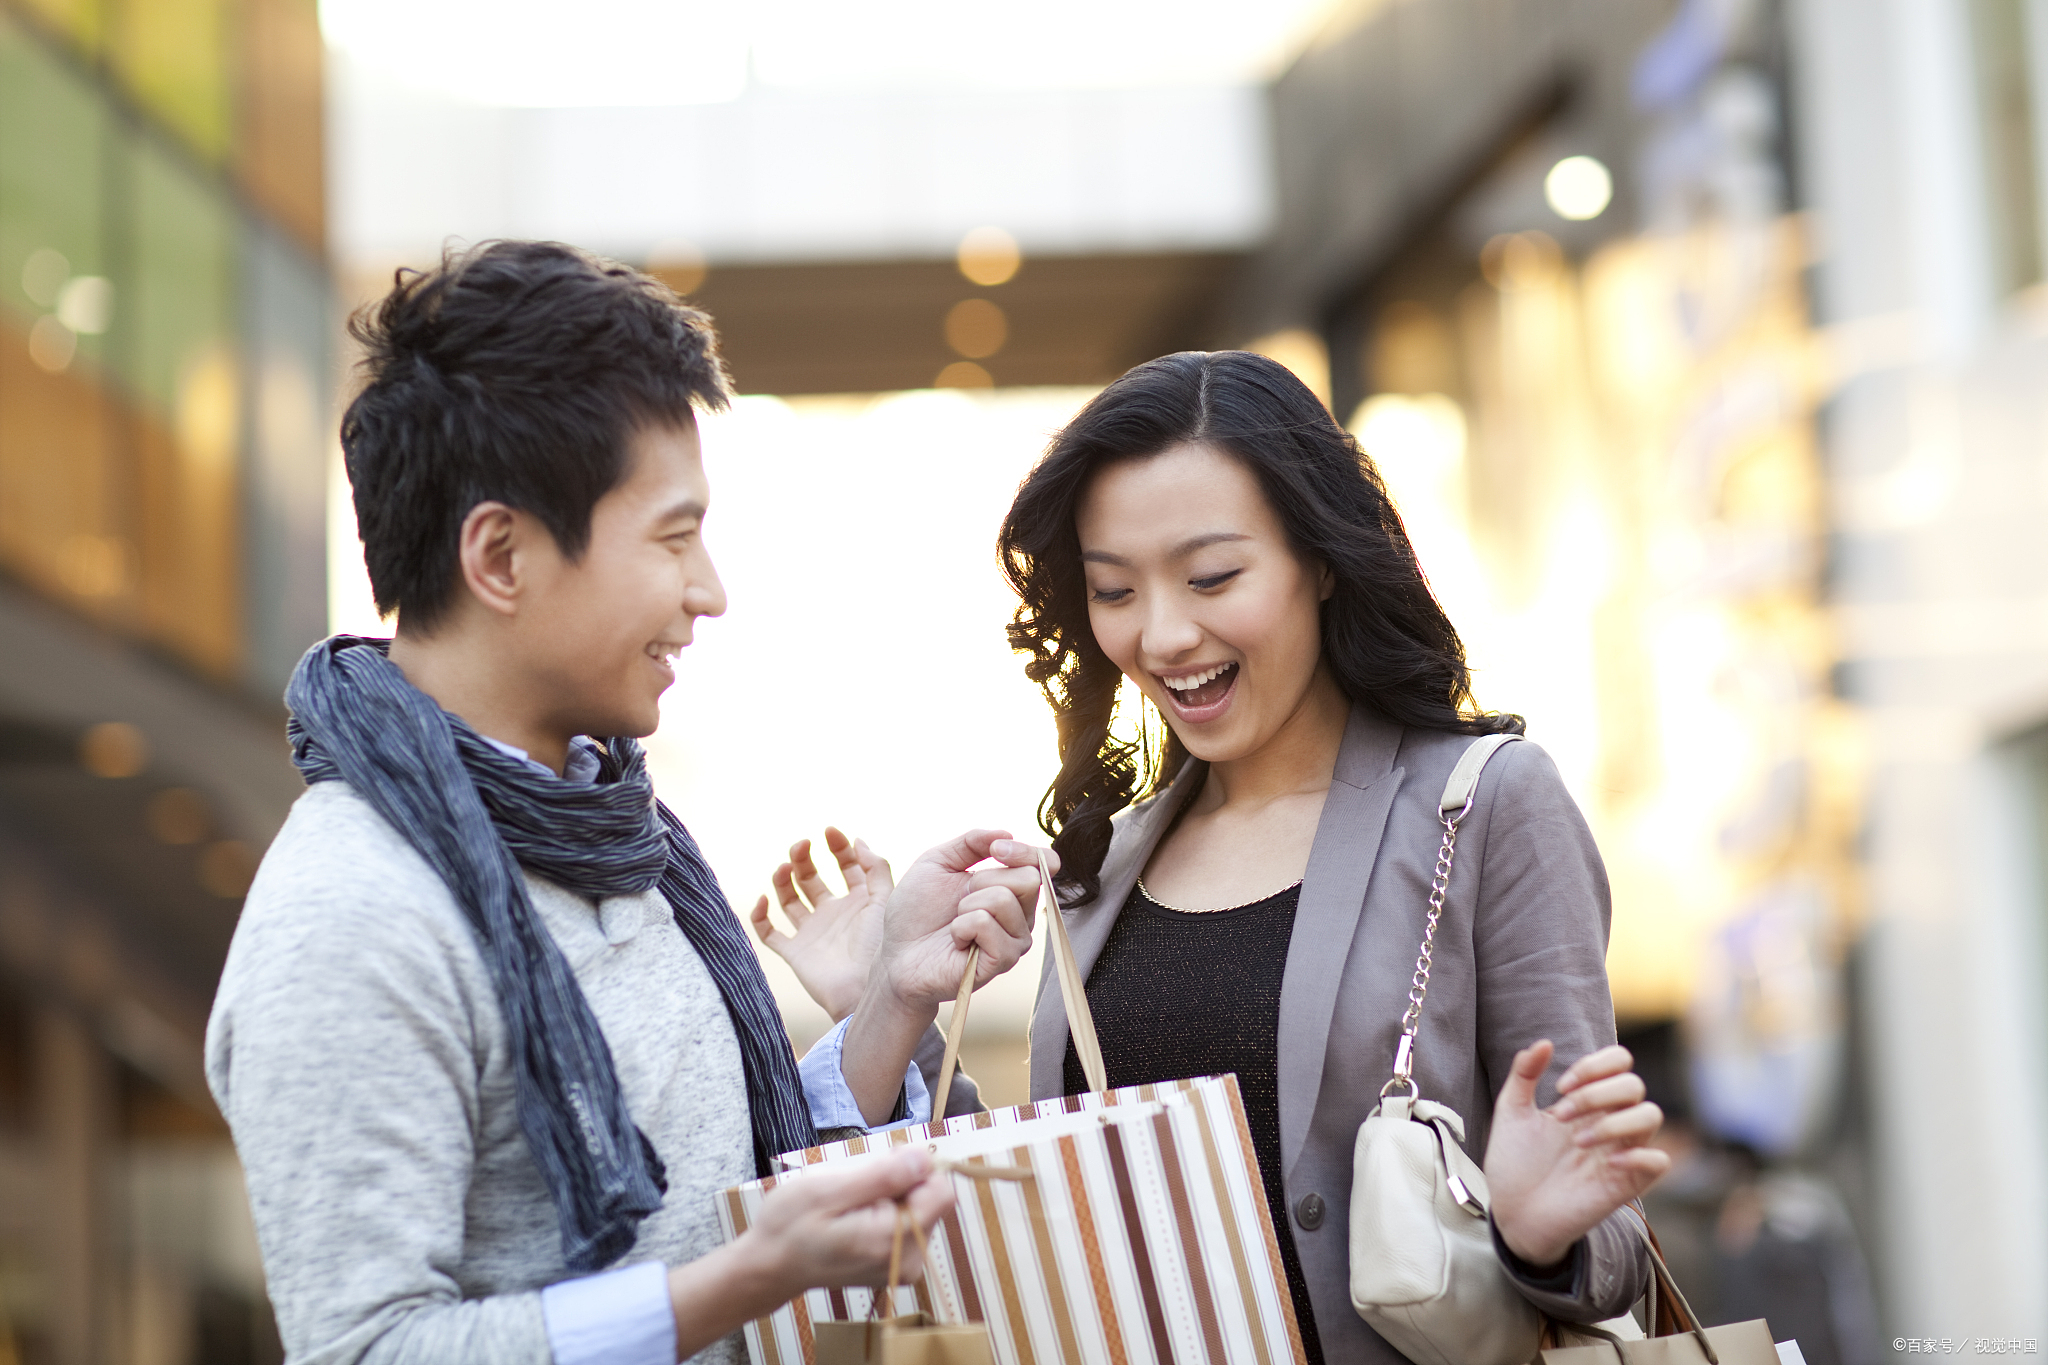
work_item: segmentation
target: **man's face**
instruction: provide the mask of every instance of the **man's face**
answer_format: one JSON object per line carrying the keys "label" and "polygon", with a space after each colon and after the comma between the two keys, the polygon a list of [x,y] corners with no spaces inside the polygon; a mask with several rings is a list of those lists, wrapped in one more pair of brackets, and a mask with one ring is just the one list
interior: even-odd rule
{"label": "man's face", "polygon": [[521,606],[516,634],[524,670],[538,688],[532,698],[551,731],[598,736],[646,736],[658,726],[660,696],[675,680],[673,657],[692,642],[695,618],[723,614],[726,596],[701,534],[709,497],[697,430],[694,424],[642,427],[630,440],[628,476],[595,505],[588,547],[573,563],[548,538],[532,560],[532,594]]}

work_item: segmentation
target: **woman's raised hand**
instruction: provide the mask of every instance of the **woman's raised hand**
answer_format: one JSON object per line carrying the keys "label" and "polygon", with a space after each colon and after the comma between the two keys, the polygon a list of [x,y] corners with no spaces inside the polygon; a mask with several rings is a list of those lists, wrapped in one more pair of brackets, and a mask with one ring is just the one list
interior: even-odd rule
{"label": "woman's raised hand", "polygon": [[771,879],[777,902],[790,928],[780,930],[771,917],[769,897],[759,897],[749,918],[759,940],[788,963],[807,992],[836,1022],[850,1014],[859,1000],[882,940],[884,909],[894,883],[890,864],[861,841],[852,839],[835,827],[826,827],[826,846],[836,859],[847,890],[836,895],[817,868],[810,839],[799,840],[790,847],[790,860],[776,867]]}
{"label": "woman's raised hand", "polygon": [[1534,1267],[1560,1263],[1577,1241],[1610,1214],[1648,1189],[1669,1168],[1670,1156],[1649,1144],[1662,1125],[1662,1110],[1645,1099],[1645,1084],[1632,1070],[1632,1055],[1616,1044],[1579,1059],[1559,1080],[1560,1099],[1546,1110],[1536,1106],[1536,1088],[1554,1053],[1547,1039],[1519,1051],[1497,1101],[1484,1163],[1495,1225],[1510,1250]]}

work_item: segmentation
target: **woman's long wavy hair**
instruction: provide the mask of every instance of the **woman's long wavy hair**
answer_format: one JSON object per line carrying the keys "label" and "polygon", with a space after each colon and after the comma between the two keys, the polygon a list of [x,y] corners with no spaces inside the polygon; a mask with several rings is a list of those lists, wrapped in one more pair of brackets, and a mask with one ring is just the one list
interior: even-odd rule
{"label": "woman's long wavy hair", "polygon": [[1038,811],[1062,861],[1061,883],[1080,902],[1095,898],[1116,812],[1169,784],[1189,757],[1176,736],[1122,739],[1112,732],[1123,675],[1094,640],[1076,523],[1077,508],[1094,476],[1109,463],[1151,457],[1186,443],[1203,443],[1239,459],[1255,474],[1298,556],[1333,573],[1335,589],[1321,607],[1321,648],[1339,685],[1351,700],[1400,725],[1477,735],[1524,730],[1520,716],[1476,712],[1461,639],[1427,584],[1407,535],[1371,460],[1305,385],[1284,367],[1255,353],[1182,352],[1136,366],[1100,393],[1054,438],[1046,455],[1022,484],[1002,525],[997,552],[1019,601],[1007,637],[1054,709],[1061,766]]}

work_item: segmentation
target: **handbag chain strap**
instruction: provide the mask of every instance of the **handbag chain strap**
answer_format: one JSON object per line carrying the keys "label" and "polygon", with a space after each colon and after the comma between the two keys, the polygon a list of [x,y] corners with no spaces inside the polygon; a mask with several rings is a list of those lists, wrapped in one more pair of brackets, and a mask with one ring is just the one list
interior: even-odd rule
{"label": "handbag chain strap", "polygon": [[1444,831],[1435,862],[1423,937],[1409,988],[1407,1008],[1401,1022],[1401,1032],[1397,1045],[1393,1074],[1380,1093],[1383,1099],[1398,1086],[1406,1085],[1410,1098],[1418,1097],[1419,1091],[1413,1076],[1414,1048],[1422,1010],[1428,992],[1433,958],[1433,941],[1443,910],[1448,883],[1454,861],[1458,824],[1471,807],[1470,800],[1455,814],[1439,812]]}
{"label": "handbag chain strap", "polygon": [[1434,866],[1424,933],[1411,981],[1397,1045],[1392,1077],[1381,1089],[1381,1099],[1397,1088],[1405,1085],[1410,1099],[1419,1098],[1419,1088],[1413,1077],[1414,1053],[1421,1015],[1428,991],[1433,961],[1433,942],[1444,908],[1446,892],[1453,865],[1459,824],[1474,806],[1480,772],[1499,748],[1522,737],[1515,734],[1495,734],[1473,741],[1454,767],[1439,803],[1438,816],[1444,831]]}

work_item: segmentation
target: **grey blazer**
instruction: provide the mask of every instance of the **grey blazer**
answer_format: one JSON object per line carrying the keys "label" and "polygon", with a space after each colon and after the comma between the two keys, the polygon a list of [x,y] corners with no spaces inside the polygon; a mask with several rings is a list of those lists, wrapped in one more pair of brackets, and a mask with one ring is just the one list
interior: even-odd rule
{"label": "grey blazer", "polygon": [[[1442,831],[1435,809],[1451,769],[1470,741],[1467,736],[1401,727],[1354,707],[1311,851],[1283,977],[1277,1045],[1280,1131],[1287,1210],[1310,1293],[1326,1361],[1402,1364],[1403,1358],[1351,1308],[1348,1286],[1349,1201],[1355,1136],[1388,1077],[1423,927],[1431,874]],[[1548,1036],[1559,1057],[1542,1083],[1540,1100],[1548,1104],[1563,1066],[1616,1038],[1604,963],[1609,917],[1608,880],[1590,832],[1547,754],[1531,742],[1506,745],[1488,764],[1459,837],[1459,854],[1434,946],[1434,970],[1417,1042],[1415,1072],[1422,1096],[1452,1105],[1466,1120],[1468,1152],[1483,1159],[1494,1099],[1517,1049]],[[1167,791],[1118,815],[1097,898],[1063,911],[1083,975],[1091,971],[1129,894],[1181,800],[1204,778],[1206,765],[1191,762]],[[1642,1243],[1617,1213],[1588,1234],[1570,1291],[1552,1293],[1521,1284],[1527,1298],[1560,1318],[1586,1322],[1616,1315],[1640,1297],[1650,1273]],[[1069,1031],[1049,958],[1031,1023],[1030,1073],[1033,1098],[1059,1096]]]}

